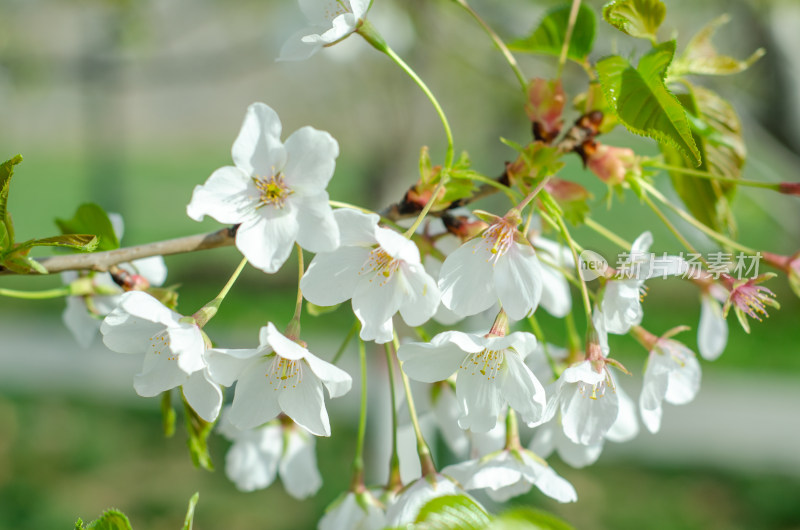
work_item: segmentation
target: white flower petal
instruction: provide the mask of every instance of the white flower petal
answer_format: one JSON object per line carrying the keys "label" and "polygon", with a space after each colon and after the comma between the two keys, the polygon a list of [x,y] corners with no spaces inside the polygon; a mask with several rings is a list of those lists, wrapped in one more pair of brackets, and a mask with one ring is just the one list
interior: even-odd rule
{"label": "white flower petal", "polygon": [[118,266],[129,272],[138,274],[147,279],[151,286],[161,286],[166,281],[167,273],[167,268],[164,260],[162,256],[152,256],[145,258],[135,260],[130,263],[123,263]]}
{"label": "white flower petal", "polygon": [[606,285],[601,305],[602,313],[605,319],[605,328],[608,333],[621,334],[626,334],[632,326],[641,323],[643,313],[642,312],[639,288],[641,284],[640,280],[633,279],[631,280],[610,280]]}
{"label": "white flower petal", "polygon": [[339,147],[337,142],[329,133],[305,126],[292,133],[287,139],[284,146],[287,154],[287,160],[283,170],[287,184],[292,189],[304,195],[313,195],[325,190],[334,173],[336,159],[339,153]]}
{"label": "white flower petal", "polygon": [[285,490],[296,499],[305,499],[315,494],[323,484],[317,465],[315,450],[315,441],[313,437],[297,429],[290,429],[286,446],[278,468]]}
{"label": "white flower petal", "polygon": [[215,349],[207,350],[206,355],[207,366],[211,379],[217,383],[226,386],[231,386],[250,365],[254,364],[254,357],[271,353],[271,349],[261,347],[254,349]]}
{"label": "white flower petal", "polygon": [[298,224],[297,243],[303,248],[315,253],[335,251],[340,244],[339,229],[328,201],[328,192],[321,191],[293,202],[297,209],[297,220]]}
{"label": "white flower petal", "polygon": [[669,373],[658,361],[659,354],[651,353],[645,370],[643,384],[639,401],[640,413],[645,427],[652,433],[659,432],[662,414],[662,402],[667,390]]}
{"label": "white flower petal", "polygon": [[286,151],[280,140],[282,126],[278,114],[270,107],[261,102],[251,104],[248,108],[241,130],[232,147],[232,157],[236,166],[248,176],[270,176],[282,170],[286,162]]}
{"label": "white flower petal", "polygon": [[66,307],[62,314],[62,318],[65,325],[82,348],[87,348],[91,346],[100,328],[102,321],[91,316],[84,301],[81,297],[69,296],[66,299]]}
{"label": "white flower petal", "polygon": [[308,352],[305,359],[311,369],[314,373],[322,382],[327,389],[331,398],[339,397],[349,392],[352,386],[352,378],[348,373],[332,364],[325,361]]}
{"label": "white flower petal", "polygon": [[302,278],[300,286],[304,296],[311,303],[322,306],[330,306],[343,302],[352,297],[360,278],[359,271],[369,257],[369,249],[351,246],[347,247],[342,246],[330,253],[322,253],[315,256]]}
{"label": "white flower petal", "polygon": [[458,372],[456,384],[456,393],[462,412],[458,422],[462,429],[470,429],[475,432],[488,432],[496,425],[502,402],[499,390],[509,370],[505,364],[500,366],[495,376],[489,372],[482,374],[479,366],[473,366],[465,360],[463,368]]}
{"label": "white flower petal", "polygon": [[633,255],[641,254],[647,252],[651,246],[653,242],[653,237],[650,231],[645,231],[633,242],[630,254]]}
{"label": "white flower petal", "polygon": [[288,385],[279,391],[278,400],[281,409],[298,424],[316,436],[330,436],[330,424],[323,397],[322,384],[310,369],[304,369],[301,374],[300,379],[293,385]]}
{"label": "white flower petal", "polygon": [[252,265],[268,273],[274,273],[281,267],[291,253],[299,228],[296,214],[291,211],[291,206],[288,202],[282,211],[271,207],[262,207],[260,216],[242,224],[237,231],[235,240],[237,247]]}
{"label": "white flower petal", "polygon": [[401,265],[401,271],[408,287],[405,299],[399,309],[403,318],[408,325],[414,327],[424,324],[435,314],[440,302],[440,293],[436,282],[425,271],[421,265]]}
{"label": "white flower petal", "polygon": [[165,391],[182,385],[188,381],[189,375],[178,367],[177,359],[167,351],[162,352],[151,345],[149,349],[145,354],[142,371],[134,377],[134,388],[141,397],[154,397]]}
{"label": "white flower petal", "polygon": [[188,403],[197,414],[204,420],[208,422],[213,422],[218,416],[222,405],[223,395],[219,385],[210,380],[208,373],[203,369],[192,374],[186,382],[182,385],[184,395]]}
{"label": "white flower petal", "polygon": [[431,477],[423,477],[414,482],[393,504],[388,507],[386,515],[388,528],[399,527],[414,522],[422,507],[430,501],[435,498],[447,495],[456,495],[462,493],[452,481],[438,474]]}
{"label": "white flower petal", "polygon": [[520,414],[522,420],[530,426],[534,426],[542,421],[546,403],[545,390],[539,381],[518,355],[508,350],[505,355],[505,361],[508,368],[508,374],[503,383],[501,391],[503,396],[510,406]]}
{"label": "white flower petal", "polygon": [[402,344],[397,352],[398,358],[402,363],[402,369],[412,379],[427,383],[431,383],[444,380],[451,376],[458,368],[460,364],[464,359],[466,354],[458,345],[446,340],[436,340],[441,334],[435,337],[431,343],[412,343]]}
{"label": "white flower petal", "polygon": [[334,216],[339,226],[341,242],[341,246],[368,246],[375,245],[377,242],[375,234],[380,217],[376,214],[367,214],[351,208],[342,208],[334,211]]}
{"label": "white flower petal", "polygon": [[439,285],[443,305],[462,316],[467,316],[479,313],[495,304],[497,300],[494,284],[492,280],[493,268],[484,252],[481,238],[475,238],[452,253],[445,259],[440,272]]}
{"label": "white flower petal", "polygon": [[240,375],[230,412],[230,421],[239,429],[249,429],[258,426],[276,417],[281,411],[278,401],[279,390],[268,384],[265,376],[269,368],[269,359],[261,359]]}
{"label": "white flower petal", "polygon": [[562,272],[542,263],[540,270],[541,274],[542,290],[540,304],[548,313],[558,318],[564,318],[571,310],[572,302],[569,285]]}
{"label": "white flower petal", "polygon": [[531,247],[514,243],[511,249],[496,261],[493,275],[495,287],[502,306],[511,320],[520,320],[536,309],[541,298],[542,290],[542,276],[541,267],[534,251]]}
{"label": "white flower petal", "polygon": [[398,311],[404,300],[403,283],[397,271],[386,279],[382,274],[368,273],[361,278],[357,285],[352,298],[352,307],[355,314],[362,324],[361,337],[365,340],[371,340],[380,339],[380,343],[388,342],[392,337],[385,337],[386,323],[390,324],[389,330],[391,334],[391,318]]}
{"label": "white flower petal", "polygon": [[215,170],[203,185],[196,185],[186,210],[189,217],[199,222],[207,215],[222,223],[228,224],[241,223],[255,207],[255,199],[252,193],[250,181],[250,176],[237,167],[228,166]]}
{"label": "white flower petal", "polygon": [[323,42],[310,43],[303,40],[307,35],[320,31],[322,28],[312,27],[306,27],[294,33],[286,40],[281,49],[277,61],[301,61],[307,59],[313,55],[323,47]]}
{"label": "white flower petal", "polygon": [[249,438],[237,441],[233,444],[226,455],[225,462],[225,474],[236,486],[240,491],[251,491],[268,487],[275,479],[278,467],[278,463],[283,450],[283,437],[282,428],[278,425],[270,425],[258,430],[260,436],[254,440]]}
{"label": "white flower petal", "polygon": [[183,323],[167,328],[168,342],[168,347],[177,357],[177,364],[179,368],[188,374],[191,374],[206,367],[206,365],[203,355],[205,348],[205,343],[199,328],[195,324]]}
{"label": "white flower petal", "polygon": [[628,441],[634,438],[638,435],[639,429],[636,412],[636,406],[633,401],[618,383],[615,383],[617,393],[619,397],[619,412],[615,422],[606,434],[606,439],[615,442],[620,443]]}
{"label": "white flower petal", "polygon": [[701,313],[698,331],[698,345],[699,351],[703,358],[709,361],[716,360],[723,352],[727,344],[728,336],[728,327],[726,319],[722,315],[722,311],[719,303],[710,296],[704,295],[701,301]]}

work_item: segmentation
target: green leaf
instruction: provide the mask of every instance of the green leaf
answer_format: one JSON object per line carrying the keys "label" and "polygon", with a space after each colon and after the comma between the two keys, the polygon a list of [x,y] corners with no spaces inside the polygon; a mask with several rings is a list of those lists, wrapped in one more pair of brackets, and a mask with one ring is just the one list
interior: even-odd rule
{"label": "green leaf", "polygon": [[[523,52],[537,53],[560,56],[563,46],[567,29],[571,4],[549,10],[539,24],[527,38],[515,40],[508,45],[511,50]],[[578,62],[583,62],[592,50],[596,24],[596,18],[592,9],[585,4],[581,4],[570,41],[567,57]]]}
{"label": "green leaf", "polygon": [[669,71],[670,78],[689,74],[708,75],[727,75],[739,73],[745,70],[766,53],[762,47],[757,50],[750,57],[742,61],[729,56],[719,54],[713,45],[711,39],[717,28],[727,23],[731,18],[727,15],[722,15],[705,26],[688,43],[681,57],[674,62]]}
{"label": "green leaf", "polygon": [[113,250],[119,248],[120,243],[107,213],[99,205],[92,203],[86,203],[79,206],[72,218],[67,220],[61,219],[56,219],[55,222],[63,234],[96,234],[99,239],[98,251],[102,251]]}
{"label": "green leaf", "polygon": [[131,524],[125,514],[117,510],[112,509],[103,513],[101,517],[85,526],[83,526],[82,520],[78,519],[75,525],[75,530],[132,530]]}
{"label": "green leaf", "polygon": [[[746,151],[742,135],[741,125],[737,114],[731,105],[714,92],[704,88],[687,84],[691,88],[688,93],[678,95],[679,99],[692,118],[692,131],[693,137],[702,155],[702,163],[697,169],[729,178],[739,178],[746,159]],[[673,186],[691,214],[701,222],[718,231],[734,229],[734,222],[729,203],[735,191],[735,184],[723,183],[713,180],[697,178],[674,171],[671,176]],[[665,160],[668,165],[687,168],[684,158],[670,146],[660,146]]]}
{"label": "green leaf", "polygon": [[44,274],[49,274],[46,268],[42,266],[39,262],[25,255],[10,253],[6,256],[3,256],[0,260],[0,266],[16,274],[29,274],[33,273]]}
{"label": "green leaf", "polygon": [[3,242],[0,248],[8,248],[14,243],[14,237],[13,224],[7,210],[7,205],[11,178],[14,172],[14,167],[22,162],[23,158],[19,154],[0,164],[0,221],[4,226],[5,235],[0,237]]}
{"label": "green leaf", "polygon": [[35,247],[43,246],[68,248],[85,252],[90,252],[96,250],[98,243],[98,238],[90,234],[66,234],[62,235],[45,238],[29,240],[19,244],[9,252],[15,253]]}
{"label": "green leaf", "polygon": [[631,132],[652,138],[663,144],[670,144],[679,149],[682,154],[696,166],[701,163],[701,155],[694,140],[684,108],[672,93],[665,87],[664,80],[665,72],[673,57],[675,49],[675,41],[669,41],[658,46],[642,57],[637,68],[633,68],[627,60],[619,56],[611,56],[598,62],[597,69],[603,90],[610,105],[620,120]]}
{"label": "green leaf", "polygon": [[194,515],[194,511],[199,498],[199,492],[195,492],[193,496],[190,499],[184,524],[183,530],[192,530]]}
{"label": "green leaf", "polygon": [[470,498],[464,495],[451,495],[434,498],[423,506],[419,513],[413,526],[414,530],[478,530],[486,527],[490,520],[488,515],[483,508]]}
{"label": "green leaf", "polygon": [[185,397],[181,396],[184,404],[185,421],[188,437],[187,443],[193,463],[196,467],[200,467],[212,472],[214,468],[208,448],[207,440],[214,427],[215,422],[207,422],[200,417],[186,401]]}
{"label": "green leaf", "polygon": [[634,37],[648,39],[655,44],[657,40],[657,31],[664,19],[666,12],[666,6],[659,0],[615,0],[605,5],[603,9],[603,18],[610,24],[622,32]]}
{"label": "green leaf", "polygon": [[545,511],[528,508],[519,508],[506,512],[487,527],[487,530],[574,530],[573,527],[554,515]]}

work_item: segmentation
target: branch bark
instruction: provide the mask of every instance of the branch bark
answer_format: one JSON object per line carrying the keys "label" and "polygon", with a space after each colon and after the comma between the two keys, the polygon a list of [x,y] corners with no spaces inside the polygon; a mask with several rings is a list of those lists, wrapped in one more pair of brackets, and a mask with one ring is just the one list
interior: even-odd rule
{"label": "branch bark", "polygon": [[[215,232],[200,234],[96,253],[76,254],[39,258],[36,260],[50,273],[54,273],[72,270],[92,270],[105,273],[112,266],[138,259],[160,255],[168,255],[184,253],[233,245],[237,226],[224,228]],[[0,268],[0,275],[16,274],[6,269]]]}

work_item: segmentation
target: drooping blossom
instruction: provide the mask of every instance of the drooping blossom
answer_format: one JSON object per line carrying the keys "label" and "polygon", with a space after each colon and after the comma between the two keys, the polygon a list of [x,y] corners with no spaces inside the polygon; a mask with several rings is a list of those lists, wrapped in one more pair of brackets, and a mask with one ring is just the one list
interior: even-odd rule
{"label": "drooping blossom", "polygon": [[387,528],[404,527],[415,521],[421,509],[429,502],[435,498],[450,495],[468,495],[455,483],[450,478],[438,473],[433,473],[418,479],[411,484],[387,507],[386,516]]}
{"label": "drooping blossom", "polygon": [[218,415],[222,404],[222,393],[218,385],[211,377],[207,368],[207,341],[199,327],[191,317],[185,317],[169,309],[149,294],[139,291],[131,291],[122,295],[116,308],[109,313],[103,321],[101,327],[104,342],[108,348],[119,353],[144,354],[143,370],[134,377],[134,388],[141,397],[154,397],[163,392],[180,386],[189,405],[206,421],[214,421]]}
{"label": "drooping blossom", "polygon": [[655,433],[659,431],[661,423],[663,401],[675,405],[682,405],[691,402],[695,397],[699,389],[701,376],[701,369],[694,352],[680,342],[663,337],[656,340],[649,354],[643,380],[643,385],[639,401],[641,418],[644,424],[650,432]]}
{"label": "drooping blossom", "polygon": [[316,493],[322,485],[322,479],[318,470],[315,452],[315,437],[285,417],[252,429],[239,429],[229,419],[230,407],[226,407],[222,414],[218,430],[224,437],[233,442],[225,457],[225,474],[236,486],[239,490],[248,492],[265,488],[271,485],[279,473],[286,492],[298,499],[304,499]]}
{"label": "drooping blossom", "polygon": [[701,296],[701,312],[698,330],[698,349],[703,358],[709,361],[717,359],[723,352],[726,346],[728,338],[728,325],[720,302],[725,302],[727,293],[723,288],[716,284],[712,284],[708,290],[703,292]]}
{"label": "drooping blossom", "polygon": [[204,184],[195,187],[187,212],[192,219],[199,221],[207,214],[223,224],[239,224],[236,234],[236,246],[254,266],[269,273],[275,273],[287,259],[295,243],[312,252],[333,251],[339,244],[339,229],[334,219],[326,188],[332,176],[339,151],[338,142],[327,133],[307,126],[297,130],[283,144],[280,139],[282,126],[276,111],[262,103],[254,103],[248,108],[243,125],[232,149],[234,166],[226,166],[215,171]]}
{"label": "drooping blossom", "polygon": [[524,422],[532,425],[541,421],[545,405],[545,392],[540,382],[523,361],[536,344],[536,338],[530,333],[517,332],[504,336],[483,336],[455,331],[448,331],[435,336],[430,343],[412,343],[401,345],[398,351],[398,357],[403,363],[402,368],[412,379],[429,383],[445,380],[457,371],[456,386],[456,395],[461,412],[458,422],[462,429],[470,429],[475,432],[487,432],[495,426],[501,409],[506,403],[519,412]]}
{"label": "drooping blossom", "polygon": [[641,301],[643,296],[643,287],[646,280],[659,276],[664,277],[684,273],[686,265],[686,261],[677,256],[657,256],[647,252],[653,241],[652,234],[647,230],[634,241],[629,256],[623,262],[617,277],[611,279],[606,283],[600,306],[603,322],[602,326],[608,333],[619,334],[626,334],[632,326],[640,324],[643,316]]}
{"label": "drooping blossom", "polygon": [[489,497],[496,502],[505,502],[512,498],[527,493],[534,485],[546,495],[562,503],[577,501],[577,495],[573,486],[558,474],[541,458],[527,449],[505,449],[482,458],[467,461],[444,468],[441,473],[450,476],[459,482],[465,490],[485,490]]}
{"label": "drooping blossom", "polygon": [[268,323],[259,332],[259,346],[254,349],[213,349],[209,355],[209,370],[215,381],[227,387],[238,381],[229,416],[231,423],[239,429],[251,429],[276,417],[282,412],[308,431],[317,436],[330,436],[330,425],[323,394],[323,385],[332,399],[341,396],[350,391],[352,379],[346,372],[312,354],[308,349],[280,333],[272,323]]}
{"label": "drooping blossom", "polygon": [[322,48],[336,43],[347,37],[356,30],[364,17],[370,5],[370,0],[300,0],[300,7],[311,26],[298,31],[289,38],[282,47],[278,60],[291,61],[307,59]]}
{"label": "drooping blossom", "polygon": [[301,289],[306,299],[315,305],[330,306],[351,299],[353,312],[362,324],[360,335],[361,339],[384,343],[391,341],[393,334],[393,317],[398,311],[409,326],[421,326],[436,312],[440,298],[436,283],[424,269],[418,249],[414,243],[393,230],[378,226],[379,217],[374,214],[366,214],[350,209],[341,209],[334,212],[341,231],[341,245],[336,251],[317,254],[301,280]]}
{"label": "drooping blossom", "polygon": [[383,530],[386,526],[386,517],[382,505],[369,490],[358,493],[349,491],[341,496],[328,507],[325,514],[319,522],[317,530],[339,530],[343,529],[362,530]]}
{"label": "drooping blossom", "polygon": [[481,235],[467,242],[447,257],[441,268],[439,282],[443,304],[461,316],[473,315],[487,309],[499,301],[511,320],[520,320],[535,310],[542,295],[542,270],[533,248],[517,228],[520,219],[512,216],[496,219]]}

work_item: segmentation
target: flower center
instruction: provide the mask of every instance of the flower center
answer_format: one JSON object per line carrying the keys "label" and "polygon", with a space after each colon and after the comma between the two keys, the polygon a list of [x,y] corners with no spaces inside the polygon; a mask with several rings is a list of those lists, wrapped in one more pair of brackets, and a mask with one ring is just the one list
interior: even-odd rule
{"label": "flower center", "polygon": [[512,245],[514,241],[516,231],[516,227],[512,226],[508,223],[502,221],[493,224],[483,232],[482,237],[486,246],[491,254],[487,261],[496,263],[499,258],[507,252]]}
{"label": "flower center", "polygon": [[[371,251],[367,260],[360,270],[359,274],[372,273],[379,281],[379,285],[383,286],[388,282],[392,274],[396,271],[400,264],[400,260],[394,258],[387,253],[382,247],[379,246]],[[370,278],[370,283],[375,278]]]}
{"label": "flower center", "polygon": [[290,388],[296,388],[298,384],[302,382],[302,363],[298,360],[291,360],[283,358],[276,354],[273,358],[269,370],[265,375],[274,391]]}
{"label": "flower center", "polygon": [[259,204],[257,208],[262,206],[269,205],[279,208],[283,208],[288,197],[294,193],[287,185],[281,173],[268,177],[264,177],[256,175],[252,177],[254,184],[260,193],[259,198]]}
{"label": "flower center", "polygon": [[582,397],[594,400],[604,397],[607,388],[614,392],[616,390],[610,377],[606,374],[606,378],[602,381],[595,384],[591,384],[583,382],[578,382],[578,389]]}
{"label": "flower center", "polygon": [[768,317],[766,305],[775,305],[774,299],[775,295],[772,291],[765,287],[747,283],[740,286],[733,291],[730,296],[733,303],[742,311],[752,318],[762,322],[761,315]]}
{"label": "flower center", "polygon": [[177,360],[178,356],[175,352],[171,350],[170,345],[171,341],[166,330],[150,338],[150,350],[156,355],[166,354],[169,361]]}
{"label": "flower center", "polygon": [[504,350],[487,350],[476,353],[472,353],[467,355],[462,362],[459,368],[467,372],[474,376],[479,373],[489,381],[493,381],[503,364],[505,355]]}

